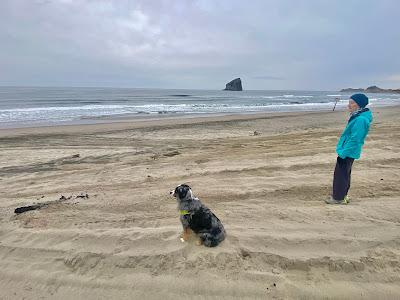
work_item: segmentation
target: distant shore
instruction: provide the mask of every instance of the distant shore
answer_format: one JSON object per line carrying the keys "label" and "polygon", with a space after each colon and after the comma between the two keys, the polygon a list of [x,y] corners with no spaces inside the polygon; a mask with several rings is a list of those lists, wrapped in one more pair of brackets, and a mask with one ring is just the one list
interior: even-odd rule
{"label": "distant shore", "polygon": [[400,89],[383,89],[376,86],[370,86],[365,89],[361,88],[346,88],[339,91],[342,92],[349,92],[353,93],[357,92],[370,93],[391,93],[400,94]]}

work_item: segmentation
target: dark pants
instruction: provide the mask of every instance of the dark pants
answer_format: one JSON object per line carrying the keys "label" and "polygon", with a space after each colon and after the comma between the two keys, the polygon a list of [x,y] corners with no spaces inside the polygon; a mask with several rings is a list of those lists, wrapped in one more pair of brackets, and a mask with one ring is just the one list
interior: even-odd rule
{"label": "dark pants", "polygon": [[332,195],[333,199],[338,200],[343,200],[347,194],[350,187],[351,175],[351,171],[354,160],[353,158],[347,158],[343,159],[337,156],[337,161],[334,173],[333,186],[333,191]]}

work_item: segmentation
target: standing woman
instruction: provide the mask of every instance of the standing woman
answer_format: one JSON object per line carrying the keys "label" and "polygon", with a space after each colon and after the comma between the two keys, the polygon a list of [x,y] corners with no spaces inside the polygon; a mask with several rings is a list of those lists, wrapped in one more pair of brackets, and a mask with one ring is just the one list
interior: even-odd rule
{"label": "standing woman", "polygon": [[364,141],[368,133],[372,119],[372,112],[366,107],[368,104],[368,97],[363,94],[353,94],[349,100],[348,109],[350,113],[350,117],[346,127],[343,132],[337,144],[336,151],[338,155],[333,180],[333,189],[332,196],[324,202],[330,204],[348,204],[349,200],[347,194],[350,187],[352,165],[355,159],[359,159]]}

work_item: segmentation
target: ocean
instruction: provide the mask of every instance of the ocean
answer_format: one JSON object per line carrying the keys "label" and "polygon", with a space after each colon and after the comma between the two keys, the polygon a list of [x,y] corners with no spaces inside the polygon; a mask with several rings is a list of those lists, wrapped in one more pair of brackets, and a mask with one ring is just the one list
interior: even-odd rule
{"label": "ocean", "polygon": [[[0,128],[9,128],[96,123],[115,120],[156,117],[181,116],[192,116],[218,114],[255,113],[332,110],[336,100],[338,98],[337,109],[344,109],[347,104],[350,94],[331,91],[322,91],[258,90],[237,92],[217,90],[191,90],[119,88],[28,87],[0,87]],[[400,94],[368,94],[371,106],[384,106],[400,104]]]}

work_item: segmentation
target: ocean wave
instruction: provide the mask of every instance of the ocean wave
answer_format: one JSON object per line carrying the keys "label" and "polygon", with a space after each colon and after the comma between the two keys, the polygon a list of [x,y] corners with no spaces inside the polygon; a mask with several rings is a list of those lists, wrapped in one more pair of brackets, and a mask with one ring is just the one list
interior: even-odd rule
{"label": "ocean wave", "polygon": [[6,112],[10,113],[15,112],[29,112],[50,111],[63,111],[80,110],[84,110],[103,109],[107,109],[124,108],[128,106],[122,105],[84,105],[82,106],[70,106],[48,107],[34,107],[24,108],[4,109],[0,110],[0,112]]}
{"label": "ocean wave", "polygon": [[288,95],[279,96],[277,97],[290,98],[312,98],[315,96],[309,95],[293,95],[292,94]]}
{"label": "ocean wave", "polygon": [[[70,119],[86,117],[93,117],[106,115],[109,116],[128,113],[139,114],[146,114],[187,113],[239,112],[268,110],[272,108],[297,108],[305,107],[320,108],[333,106],[335,102],[316,101],[318,102],[292,101],[294,102],[272,103],[264,103],[260,102],[256,103],[217,103],[213,104],[209,103],[199,103],[191,104],[187,103],[181,104],[155,104],[133,105],[129,106],[121,105],[97,105],[70,107],[27,108],[23,109],[0,110],[0,121],[7,119],[56,119],[65,118]],[[343,106],[348,102],[344,100],[337,103]]]}

